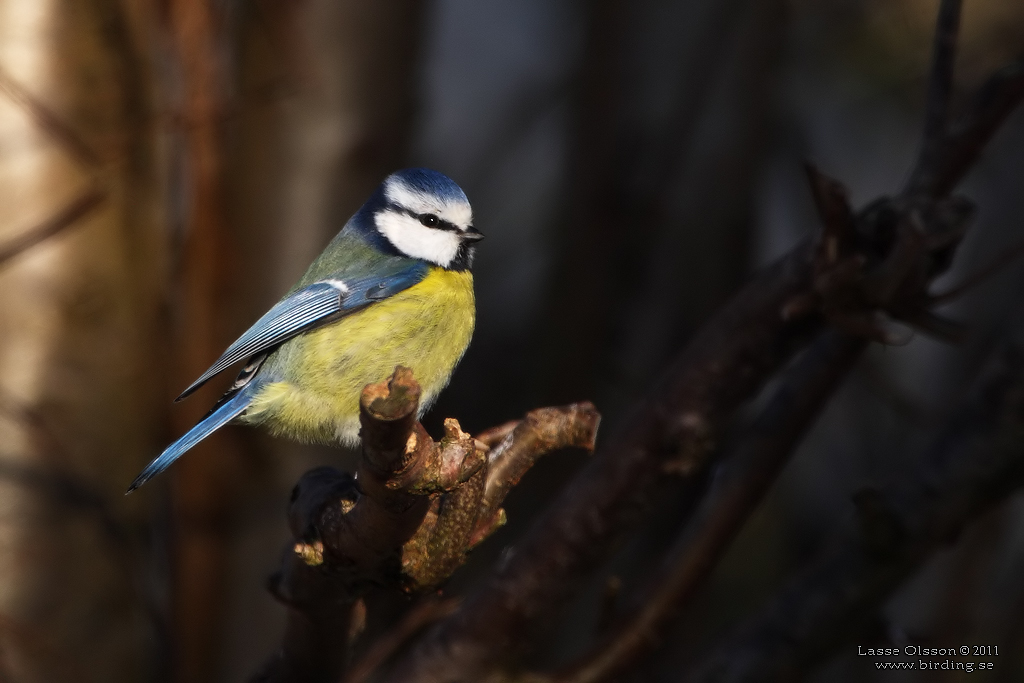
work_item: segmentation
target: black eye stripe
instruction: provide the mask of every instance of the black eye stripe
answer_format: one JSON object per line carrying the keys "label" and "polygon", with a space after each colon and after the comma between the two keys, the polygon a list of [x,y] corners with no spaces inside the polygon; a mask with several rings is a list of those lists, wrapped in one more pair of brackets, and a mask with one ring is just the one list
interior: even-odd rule
{"label": "black eye stripe", "polygon": [[411,217],[423,223],[424,217],[433,217],[438,223],[426,226],[435,229],[456,232],[462,232],[456,225],[433,214],[427,213],[419,214],[411,210],[396,204],[390,204],[387,208]]}

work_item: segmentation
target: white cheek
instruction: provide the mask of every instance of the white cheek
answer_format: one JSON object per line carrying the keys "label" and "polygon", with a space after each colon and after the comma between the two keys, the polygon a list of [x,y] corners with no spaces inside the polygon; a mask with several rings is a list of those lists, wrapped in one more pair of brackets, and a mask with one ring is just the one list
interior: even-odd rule
{"label": "white cheek", "polygon": [[448,265],[457,255],[460,245],[460,238],[456,233],[428,228],[412,217],[394,212],[386,211],[376,214],[375,221],[378,229],[399,251],[408,256],[429,261],[443,267]]}

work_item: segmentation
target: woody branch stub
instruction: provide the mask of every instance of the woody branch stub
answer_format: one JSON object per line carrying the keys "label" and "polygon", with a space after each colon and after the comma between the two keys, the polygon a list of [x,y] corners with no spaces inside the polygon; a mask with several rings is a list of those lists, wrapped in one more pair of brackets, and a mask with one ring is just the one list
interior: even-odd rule
{"label": "woody branch stub", "polygon": [[338,680],[348,658],[345,644],[361,618],[361,598],[371,586],[396,588],[415,595],[438,588],[463,562],[468,551],[504,523],[505,515],[500,506],[505,496],[540,456],[565,447],[593,449],[600,416],[589,402],[533,411],[523,420],[487,431],[477,440],[462,430],[456,419],[446,419],[444,437],[436,443],[416,419],[421,391],[410,370],[400,366],[387,381],[365,386],[360,398],[362,452],[355,477],[326,466],[306,472],[293,490],[288,514],[293,541],[279,571],[270,581],[270,591],[290,609],[282,647],[253,679],[262,683]]}
{"label": "woody branch stub", "polygon": [[463,431],[455,418],[445,419],[445,437],[435,442],[416,419],[421,390],[410,369],[399,366],[387,381],[365,386],[361,396],[362,455],[355,478],[328,467],[307,472],[295,488],[289,513],[296,554],[306,566],[327,568],[347,575],[349,581],[399,576],[399,583],[409,592],[427,591],[443,582],[463,562],[466,552],[505,522],[500,503],[519,479],[542,455],[565,447],[593,448],[600,416],[589,402],[533,411],[524,420],[506,425],[492,448],[493,430],[478,440]]}

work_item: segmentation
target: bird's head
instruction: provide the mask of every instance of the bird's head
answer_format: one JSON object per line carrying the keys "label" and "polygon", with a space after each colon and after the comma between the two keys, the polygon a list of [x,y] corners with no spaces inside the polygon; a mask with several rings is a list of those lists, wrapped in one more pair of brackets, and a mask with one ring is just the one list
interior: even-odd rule
{"label": "bird's head", "polygon": [[463,190],[445,175],[428,169],[415,168],[398,171],[389,176],[381,186],[378,205],[372,216],[376,230],[397,250],[408,257],[425,260],[450,270],[464,270],[472,265],[475,243],[484,237],[473,225],[472,209]]}

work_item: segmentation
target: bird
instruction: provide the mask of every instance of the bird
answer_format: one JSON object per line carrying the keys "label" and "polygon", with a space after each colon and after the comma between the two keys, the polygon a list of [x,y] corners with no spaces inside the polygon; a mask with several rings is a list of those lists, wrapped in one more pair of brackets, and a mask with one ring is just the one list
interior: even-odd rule
{"label": "bird", "polygon": [[203,419],[148,464],[130,485],[126,495],[169,467],[178,458],[216,430],[230,423],[262,426],[274,434],[309,443],[356,445],[359,441],[359,401],[363,386],[389,377],[398,364],[411,368],[422,389],[419,416],[429,409],[447,383],[470,343],[475,325],[475,301],[472,268],[477,243],[484,236],[473,224],[473,210],[463,190],[443,173],[424,168],[408,168],[391,173],[315,259],[295,286],[235,342],[175,400],[183,400],[212,378],[239,362],[246,362],[234,382]]}

